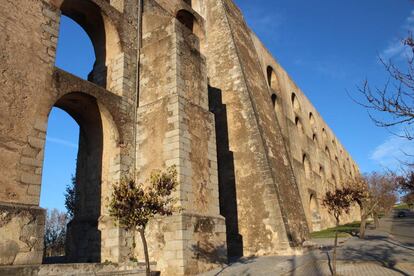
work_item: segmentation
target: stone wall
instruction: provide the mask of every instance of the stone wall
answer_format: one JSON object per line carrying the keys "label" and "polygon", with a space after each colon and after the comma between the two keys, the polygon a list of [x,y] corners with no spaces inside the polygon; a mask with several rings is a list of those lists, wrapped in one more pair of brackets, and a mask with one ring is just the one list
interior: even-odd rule
{"label": "stone wall", "polygon": [[45,218],[45,211],[40,208],[32,206],[27,206],[7,204],[0,204],[0,265],[21,265],[41,262],[43,253],[43,241]]}
{"label": "stone wall", "polygon": [[[194,274],[208,270],[226,261],[228,256],[279,254],[286,253],[306,240],[310,231],[331,226],[333,221],[319,203],[324,192],[357,175],[359,169],[305,96],[247,26],[240,11],[231,0],[149,0],[144,2],[142,18],[136,0],[5,0],[0,2],[0,145],[0,210],[3,214],[0,223],[0,264],[40,264],[42,256],[44,213],[39,207],[44,148],[49,114],[52,107],[62,108],[75,119],[81,129],[78,157],[76,193],[79,199],[74,218],[68,226],[68,262],[124,262],[134,254],[142,260],[142,248],[132,248],[132,234],[115,225],[107,210],[107,204],[113,185],[122,177],[134,177],[139,182],[144,182],[153,170],[176,164],[180,184],[177,193],[179,212],[168,218],[154,218],[147,229],[151,260],[157,261],[157,269],[172,275]],[[72,18],[88,33],[95,50],[96,61],[87,81],[54,67],[60,20],[62,15]],[[345,218],[349,222],[357,217],[356,211]]]}

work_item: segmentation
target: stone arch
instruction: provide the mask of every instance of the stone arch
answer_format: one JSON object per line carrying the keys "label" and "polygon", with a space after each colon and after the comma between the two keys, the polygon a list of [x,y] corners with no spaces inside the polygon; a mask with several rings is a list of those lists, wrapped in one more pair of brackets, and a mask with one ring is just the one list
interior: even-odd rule
{"label": "stone arch", "polygon": [[275,110],[278,119],[280,123],[283,116],[282,112],[282,108],[279,96],[280,89],[279,87],[279,83],[276,75],[275,72],[271,66],[267,66],[267,79],[271,94],[271,98],[274,110]]}
{"label": "stone arch", "polygon": [[304,133],[304,128],[301,120],[300,117],[296,116],[295,119],[295,125],[296,125],[299,132]]}
{"label": "stone arch", "polygon": [[72,19],[83,28],[88,35],[92,42],[96,58],[92,72],[88,75],[88,80],[105,88],[109,89],[113,86],[112,81],[117,78],[111,73],[115,62],[122,53],[122,46],[118,31],[110,18],[103,13],[100,7],[91,1],[79,0],[64,0],[60,7],[62,14]]}
{"label": "stone arch", "polygon": [[325,147],[325,152],[328,158],[331,159],[331,154],[328,146]]}
{"label": "stone arch", "polygon": [[314,116],[312,112],[309,112],[309,122],[312,129],[313,130],[317,129],[316,128],[316,122]]}
{"label": "stone arch", "polygon": [[199,38],[199,40],[203,40],[204,38],[203,27],[202,25],[193,13],[185,9],[181,9],[177,11],[176,15],[176,19],[195,35],[195,36]]}
{"label": "stone arch", "polygon": [[326,174],[324,169],[322,165],[320,165],[319,168],[319,175],[324,183],[325,179],[326,181]]}
{"label": "stone arch", "polygon": [[331,158],[331,153],[328,146],[325,146],[325,147],[324,151],[326,156],[325,163],[325,167],[326,175],[328,176],[332,173],[333,167],[332,169]]}
{"label": "stone arch", "polygon": [[316,143],[318,143],[318,138],[316,133],[313,133],[312,140]]}
{"label": "stone arch", "polygon": [[271,96],[272,104],[274,108],[276,108],[277,102],[277,96],[274,92]]}
{"label": "stone arch", "polygon": [[297,97],[295,93],[292,93],[291,97],[291,101],[293,109],[296,112],[300,112],[301,108],[300,104]]}
{"label": "stone arch", "polygon": [[308,155],[307,154],[303,154],[302,161],[303,167],[304,165],[305,178],[308,180],[310,180],[312,176],[312,171],[311,166]]}
{"label": "stone arch", "polygon": [[325,141],[327,138],[326,129],[324,128],[322,128],[322,137]]}
{"label": "stone arch", "polygon": [[118,131],[110,113],[96,98],[85,93],[77,92],[71,92],[62,96],[55,102],[54,106],[67,112],[78,124],[80,128],[76,170],[76,183],[75,187],[76,201],[73,219],[68,224],[67,229],[66,252],[66,260],[70,262],[99,262],[104,259],[108,259],[107,246],[103,246],[104,241],[106,242],[109,230],[115,226],[103,227],[102,218],[107,214],[105,200],[109,194],[110,184],[119,180],[119,174],[114,169],[116,162],[115,158],[119,156],[119,148],[117,144],[119,137]]}
{"label": "stone arch", "polygon": [[311,226],[312,232],[319,231],[321,230],[321,218],[319,210],[319,205],[317,201],[316,197],[314,193],[313,192],[310,196],[309,206],[311,218]]}
{"label": "stone arch", "polygon": [[268,66],[267,69],[267,78],[269,87],[271,88],[274,93],[280,91],[278,79],[276,74],[274,70],[271,66]]}

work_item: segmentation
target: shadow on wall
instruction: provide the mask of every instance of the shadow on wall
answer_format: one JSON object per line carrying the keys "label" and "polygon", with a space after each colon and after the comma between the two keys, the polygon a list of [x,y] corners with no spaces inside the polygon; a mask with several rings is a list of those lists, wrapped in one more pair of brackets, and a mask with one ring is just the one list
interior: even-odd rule
{"label": "shadow on wall", "polygon": [[209,86],[208,90],[209,100],[209,109],[215,116],[217,155],[218,169],[219,191],[220,211],[221,215],[225,217],[226,221],[226,227],[228,254],[229,259],[243,256],[243,241],[242,237],[239,233],[237,204],[234,161],[233,153],[230,151],[229,146],[228,130],[226,105],[223,104],[222,99],[222,90]]}

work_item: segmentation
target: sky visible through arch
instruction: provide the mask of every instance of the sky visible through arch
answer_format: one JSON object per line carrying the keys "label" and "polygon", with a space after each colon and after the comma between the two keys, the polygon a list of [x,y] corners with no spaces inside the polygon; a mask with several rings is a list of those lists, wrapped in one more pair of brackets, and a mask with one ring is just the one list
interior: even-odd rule
{"label": "sky visible through arch", "polygon": [[[286,1],[276,0],[235,0],[242,11],[249,25],[310,100],[347,150],[358,164],[362,172],[382,170],[386,167],[394,168],[398,166],[398,159],[404,159],[404,152],[414,153],[413,143],[398,138],[390,134],[387,130],[376,127],[367,115],[366,110],[352,102],[346,92],[356,93],[356,86],[360,84],[367,78],[373,85],[383,86],[387,77],[378,61],[379,55],[387,59],[391,58],[397,64],[405,61],[399,41],[410,31],[414,31],[414,3],[409,0],[355,0],[343,1],[321,0],[292,0]],[[64,190],[75,172],[79,127],[67,113],[58,109],[53,109],[49,118],[40,206],[47,208],[56,208],[64,210]],[[86,33],[75,22],[62,16],[56,66],[85,79],[92,68],[95,59],[92,45]]]}

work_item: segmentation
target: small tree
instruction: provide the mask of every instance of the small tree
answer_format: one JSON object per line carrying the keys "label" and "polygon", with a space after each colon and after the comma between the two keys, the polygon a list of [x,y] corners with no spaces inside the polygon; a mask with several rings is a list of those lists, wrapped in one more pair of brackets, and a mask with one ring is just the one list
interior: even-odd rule
{"label": "small tree", "polygon": [[397,178],[397,181],[400,191],[406,194],[402,197],[402,201],[407,204],[410,209],[414,206],[414,171],[410,170],[412,171],[407,172],[405,176],[401,176]]}
{"label": "small tree", "polygon": [[414,193],[414,171],[411,170],[411,171],[405,173],[405,175],[397,178],[397,183],[402,192],[409,193]]}
{"label": "small tree", "polygon": [[407,205],[411,210],[414,206],[414,193],[409,193],[405,195],[402,198],[402,202],[406,204],[407,204]]}
{"label": "small tree", "polygon": [[133,231],[133,246],[135,249],[135,229],[140,233],[143,246],[145,258],[147,275],[150,275],[150,266],[149,262],[148,249],[145,236],[145,229],[149,220],[156,215],[169,216],[173,214],[173,205],[177,200],[171,195],[178,185],[176,168],[173,166],[164,171],[157,170],[152,172],[146,183],[137,185],[133,179],[124,179],[113,186],[113,190],[112,197],[109,204],[109,209],[110,215],[114,217],[119,224],[129,230]]}
{"label": "small tree", "polygon": [[76,189],[75,191],[76,185],[76,177],[72,175],[71,182],[70,184],[66,186],[66,190],[64,195],[65,197],[65,206],[67,210],[68,219],[73,219],[75,211],[76,201]]}
{"label": "small tree", "polygon": [[46,216],[45,230],[44,241],[44,257],[59,256],[64,255],[65,249],[66,229],[67,219],[67,214],[56,209],[52,210],[48,210]]}
{"label": "small tree", "polygon": [[354,200],[359,204],[361,215],[361,220],[359,236],[361,239],[365,238],[365,233],[367,220],[371,215],[374,220],[375,227],[379,227],[379,213],[386,213],[392,210],[392,208],[396,201],[396,196],[395,192],[397,188],[396,179],[393,173],[379,173],[375,172],[364,176],[359,176],[350,181],[349,185],[354,192]]}
{"label": "small tree", "polygon": [[339,189],[337,188],[334,192],[328,191],[325,195],[323,199],[322,204],[327,209],[330,214],[334,216],[336,223],[335,238],[334,242],[333,257],[333,274],[336,275],[336,260],[337,254],[338,232],[337,228],[340,224],[340,218],[342,214],[346,213],[348,214],[352,205],[355,200],[355,192],[353,189],[346,187]]}

